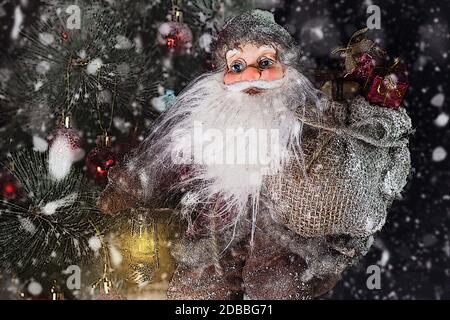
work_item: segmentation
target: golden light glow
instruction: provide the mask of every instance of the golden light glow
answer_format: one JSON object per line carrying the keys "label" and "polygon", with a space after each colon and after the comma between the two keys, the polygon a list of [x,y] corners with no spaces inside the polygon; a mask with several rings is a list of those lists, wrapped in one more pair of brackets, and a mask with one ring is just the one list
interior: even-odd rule
{"label": "golden light glow", "polygon": [[131,236],[129,242],[128,248],[131,260],[135,262],[142,261],[153,261],[157,264],[159,263],[158,258],[158,237],[156,223],[152,218],[145,214],[140,213],[133,222]]}

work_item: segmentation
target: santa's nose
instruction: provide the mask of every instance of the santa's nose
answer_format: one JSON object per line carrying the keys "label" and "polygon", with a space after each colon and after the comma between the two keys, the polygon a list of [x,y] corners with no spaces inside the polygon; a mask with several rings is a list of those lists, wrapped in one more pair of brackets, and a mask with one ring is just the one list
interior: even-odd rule
{"label": "santa's nose", "polygon": [[252,81],[259,80],[261,76],[260,70],[257,68],[249,66],[242,72],[241,81]]}

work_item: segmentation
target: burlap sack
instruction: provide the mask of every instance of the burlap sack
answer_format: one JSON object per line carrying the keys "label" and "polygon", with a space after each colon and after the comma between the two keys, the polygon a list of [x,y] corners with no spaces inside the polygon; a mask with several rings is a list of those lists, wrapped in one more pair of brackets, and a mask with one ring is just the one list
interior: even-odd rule
{"label": "burlap sack", "polygon": [[303,165],[294,159],[279,176],[268,178],[266,191],[269,202],[273,204],[271,208],[273,219],[304,237],[312,237],[344,234],[360,237],[368,236],[381,229],[385,222],[387,210],[394,198],[400,194],[407,181],[410,170],[410,156],[408,146],[408,136],[411,131],[411,120],[404,109],[393,110],[369,104],[363,97],[357,97],[348,105],[332,102],[321,118],[309,114],[307,110],[299,110],[298,115],[307,127],[302,138],[302,145],[304,156]]}

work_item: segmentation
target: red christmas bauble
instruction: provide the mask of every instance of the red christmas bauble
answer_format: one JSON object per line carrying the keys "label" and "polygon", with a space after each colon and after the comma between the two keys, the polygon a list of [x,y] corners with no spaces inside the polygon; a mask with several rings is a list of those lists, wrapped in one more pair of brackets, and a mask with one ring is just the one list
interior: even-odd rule
{"label": "red christmas bauble", "polygon": [[96,147],[91,151],[87,154],[85,161],[86,168],[88,173],[91,178],[100,183],[107,183],[107,175],[110,169],[116,164],[117,160],[117,156],[113,149],[109,147]]}
{"label": "red christmas bauble", "polygon": [[4,170],[0,172],[0,191],[1,199],[6,200],[13,200],[17,198],[19,193],[19,188],[17,180],[14,177],[9,171],[5,170]]}
{"label": "red christmas bauble", "polygon": [[193,37],[192,32],[189,27],[185,24],[180,22],[175,22],[172,21],[161,24],[158,30],[159,31],[158,40],[161,46],[172,52],[180,53],[180,54],[188,52],[192,47],[192,41]]}

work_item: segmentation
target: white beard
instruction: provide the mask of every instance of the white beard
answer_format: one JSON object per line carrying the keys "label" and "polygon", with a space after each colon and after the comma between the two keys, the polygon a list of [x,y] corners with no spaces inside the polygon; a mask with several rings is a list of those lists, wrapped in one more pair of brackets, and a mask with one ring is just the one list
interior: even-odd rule
{"label": "white beard", "polygon": [[[264,88],[275,87],[255,95],[250,95],[241,91],[236,91],[236,86],[227,87],[223,83],[223,72],[204,75],[190,85],[177,99],[176,103],[162,115],[161,122],[144,144],[146,160],[134,162],[132,166],[142,168],[141,180],[144,186],[159,176],[163,176],[162,170],[170,169],[179,170],[179,165],[187,165],[194,169],[188,179],[173,187],[180,189],[192,185],[182,203],[188,216],[201,203],[210,203],[219,196],[227,203],[221,212],[210,213],[219,216],[231,210],[237,213],[234,223],[247,212],[248,206],[252,205],[253,220],[255,220],[260,194],[265,176],[280,173],[288,161],[293,157],[301,161],[301,142],[302,122],[294,115],[297,109],[312,103],[318,105],[318,98],[315,90],[306,78],[293,68],[288,68],[283,79],[273,83],[260,83]],[[246,132],[248,140],[244,139]],[[142,161],[148,161],[143,166]]]}

